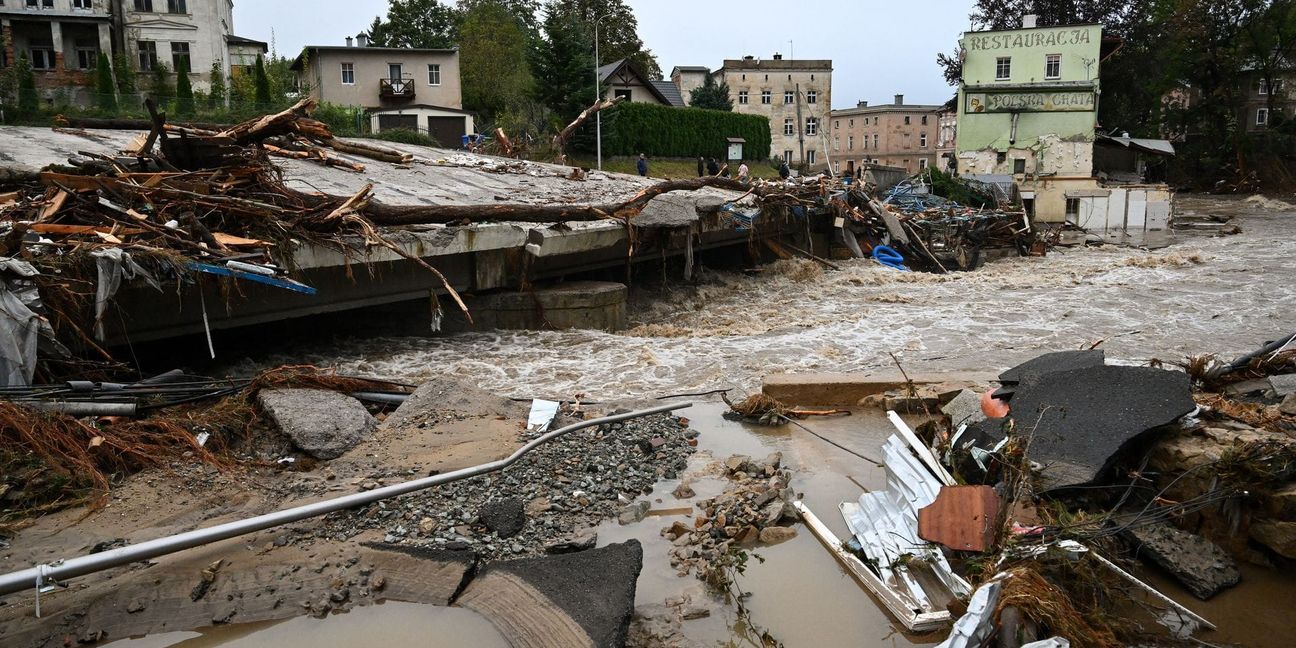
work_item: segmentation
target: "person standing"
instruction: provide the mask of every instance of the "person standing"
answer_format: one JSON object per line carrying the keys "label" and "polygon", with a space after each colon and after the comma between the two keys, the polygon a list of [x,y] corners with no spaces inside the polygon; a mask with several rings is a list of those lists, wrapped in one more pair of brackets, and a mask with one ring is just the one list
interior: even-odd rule
{"label": "person standing", "polygon": [[748,166],[744,162],[740,164],[738,171],[738,181],[744,183],[748,182],[750,178],[750,171]]}
{"label": "person standing", "polygon": [[702,177],[706,175],[705,170],[705,161],[703,156],[699,156],[697,160],[697,173],[698,177]]}
{"label": "person standing", "polygon": [[707,165],[707,174],[714,177],[719,175],[720,169],[718,164],[715,158],[710,158]]}
{"label": "person standing", "polygon": [[636,166],[639,175],[645,178],[648,174],[648,163],[645,154],[641,153],[639,156]]}
{"label": "person standing", "polygon": [[786,160],[782,160],[780,164],[779,169],[779,175],[782,180],[787,180],[790,176],[790,169],[788,165]]}

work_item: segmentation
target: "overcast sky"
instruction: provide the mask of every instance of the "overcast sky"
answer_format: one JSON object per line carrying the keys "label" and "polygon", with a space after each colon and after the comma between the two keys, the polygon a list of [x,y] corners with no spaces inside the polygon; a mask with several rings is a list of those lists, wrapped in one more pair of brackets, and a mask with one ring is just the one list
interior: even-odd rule
{"label": "overcast sky", "polygon": [[[665,73],[677,65],[701,65],[717,68],[725,58],[739,58],[747,54],[769,59],[776,51],[799,58],[826,58],[834,61],[833,102],[835,108],[853,107],[861,99],[874,104],[889,103],[895,93],[905,94],[907,103],[942,104],[953,95],[934,60],[939,51],[952,51],[959,34],[967,29],[972,0],[852,0],[834,3],[763,0],[724,1],[684,0],[627,0],[637,14],[640,36],[656,55]],[[273,34],[280,55],[296,54],[303,45],[342,44],[345,37],[362,31],[377,15],[385,15],[387,0],[240,0],[235,3],[235,32],[241,36],[270,41]]]}

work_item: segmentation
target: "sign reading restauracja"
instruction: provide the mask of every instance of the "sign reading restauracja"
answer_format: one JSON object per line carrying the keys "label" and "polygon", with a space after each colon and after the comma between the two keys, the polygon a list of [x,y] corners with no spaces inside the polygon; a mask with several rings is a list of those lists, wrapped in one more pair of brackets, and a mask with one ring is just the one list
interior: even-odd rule
{"label": "sign reading restauracja", "polygon": [[1076,45],[1089,44],[1094,35],[1092,30],[1080,28],[1064,28],[1060,29],[1043,30],[1032,33],[1012,33],[970,34],[962,40],[967,50],[986,50],[1015,49],[1037,47],[1052,47],[1062,45]]}

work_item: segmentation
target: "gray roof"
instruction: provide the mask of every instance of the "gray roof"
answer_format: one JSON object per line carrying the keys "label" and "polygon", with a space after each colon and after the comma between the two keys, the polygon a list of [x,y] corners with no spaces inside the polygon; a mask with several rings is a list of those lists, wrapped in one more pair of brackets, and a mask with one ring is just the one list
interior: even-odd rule
{"label": "gray roof", "polygon": [[668,101],[671,106],[676,107],[685,107],[686,103],[684,98],[678,87],[672,81],[658,80],[654,80],[650,82]]}
{"label": "gray roof", "polygon": [[[622,59],[597,68],[598,75],[600,83],[606,82],[611,76],[617,73],[623,68],[627,68],[664,104],[673,106],[677,105],[672,98],[664,94],[665,88],[657,85],[658,81],[649,79],[641,72],[637,66],[627,59]],[[673,89],[673,84],[666,82]],[[682,106],[682,97],[679,98]],[[674,94],[679,95],[678,90]]]}
{"label": "gray roof", "polygon": [[840,116],[889,112],[909,112],[918,113],[927,112],[932,113],[940,111],[943,107],[938,105],[898,104],[885,104],[834,110],[831,111],[831,116]]}
{"label": "gray roof", "polygon": [[707,67],[703,66],[677,66],[672,70],[672,74],[675,72],[695,72],[710,73],[711,70]]}
{"label": "gray roof", "polygon": [[234,35],[225,35],[225,39],[228,44],[235,45],[249,45],[260,46],[263,50],[268,49],[268,45],[266,42]]}

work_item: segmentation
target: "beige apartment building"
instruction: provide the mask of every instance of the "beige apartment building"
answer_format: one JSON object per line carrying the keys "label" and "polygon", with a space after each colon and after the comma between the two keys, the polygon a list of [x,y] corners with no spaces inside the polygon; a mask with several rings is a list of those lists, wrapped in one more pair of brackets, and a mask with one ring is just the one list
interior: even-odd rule
{"label": "beige apartment building", "polygon": [[832,60],[789,60],[776,53],[771,60],[763,60],[750,56],[737,60],[725,60],[722,69],[714,74],[715,83],[728,85],[735,112],[765,116],[770,120],[772,140],[771,156],[784,159],[792,166],[811,171],[826,168],[829,158],[827,124],[831,110]]}
{"label": "beige apartment building", "polygon": [[345,46],[307,46],[292,66],[302,87],[320,102],[363,108],[369,114],[373,131],[398,128],[414,130],[430,135],[445,147],[458,148],[463,136],[473,132],[473,120],[471,114],[463,110],[458,49],[371,48],[363,34],[358,43],[349,37]]}
{"label": "beige apartment building", "polygon": [[830,160],[836,173],[854,173],[865,164],[876,164],[901,168],[913,174],[936,164],[937,138],[940,132],[937,115],[942,106],[904,104],[904,95],[895,95],[894,103],[869,107],[868,102],[860,102],[856,108],[833,111],[830,116],[831,146]]}
{"label": "beige apartment building", "polygon": [[88,105],[93,103],[94,72],[100,51],[110,56],[123,53],[143,76],[163,64],[173,72],[182,64],[188,67],[194,90],[208,91],[213,64],[219,65],[225,78],[242,61],[266,51],[266,43],[233,36],[233,0],[0,0],[0,31],[4,44],[0,57],[0,69],[14,64],[22,55],[34,68],[37,87],[48,100],[61,91],[73,104]]}

